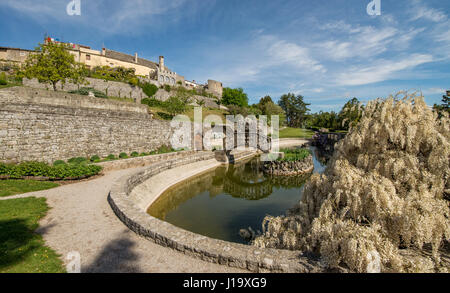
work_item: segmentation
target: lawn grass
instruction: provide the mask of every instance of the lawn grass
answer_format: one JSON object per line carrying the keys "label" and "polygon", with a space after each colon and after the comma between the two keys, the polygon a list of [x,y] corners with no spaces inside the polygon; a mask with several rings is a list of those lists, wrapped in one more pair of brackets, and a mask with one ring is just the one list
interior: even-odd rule
{"label": "lawn grass", "polygon": [[279,136],[281,138],[301,138],[310,139],[314,135],[314,131],[306,129],[294,128],[288,127],[281,130],[280,129]]}
{"label": "lawn grass", "polygon": [[[228,111],[220,109],[214,109],[210,108],[202,107],[202,113],[203,119],[208,116],[211,115],[216,115],[220,117],[222,119],[223,123],[226,123],[226,115],[228,115]],[[150,110],[155,114],[154,118],[156,119],[163,120],[172,120],[173,117],[163,108],[161,107],[149,107]],[[192,106],[188,106],[186,112],[181,115],[185,115],[190,118],[191,121],[194,121],[194,107]]]}
{"label": "lawn grass", "polygon": [[45,216],[49,208],[45,198],[40,198],[28,197],[30,198],[14,199],[0,201],[0,273],[60,273],[65,272],[62,262],[56,252],[46,246],[41,236],[33,232],[38,228],[38,220]]}
{"label": "lawn grass", "polygon": [[0,197],[10,196],[12,195],[19,194],[36,191],[44,190],[54,188],[60,186],[56,183],[52,182],[39,181],[27,180],[0,180]]}

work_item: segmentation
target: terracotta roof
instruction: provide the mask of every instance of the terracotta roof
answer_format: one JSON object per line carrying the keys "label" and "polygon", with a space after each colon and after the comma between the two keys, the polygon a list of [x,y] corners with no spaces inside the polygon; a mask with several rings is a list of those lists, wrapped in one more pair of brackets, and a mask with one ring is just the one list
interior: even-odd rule
{"label": "terracotta roof", "polygon": [[[135,57],[131,55],[106,49],[106,57],[122,61],[124,62],[135,63]],[[138,62],[137,64],[148,67],[153,69],[157,69],[158,65],[155,63],[146,59],[138,58]]]}
{"label": "terracotta roof", "polygon": [[25,51],[31,52],[35,52],[35,50],[23,49],[19,48],[5,47],[0,46],[0,49],[16,50]]}

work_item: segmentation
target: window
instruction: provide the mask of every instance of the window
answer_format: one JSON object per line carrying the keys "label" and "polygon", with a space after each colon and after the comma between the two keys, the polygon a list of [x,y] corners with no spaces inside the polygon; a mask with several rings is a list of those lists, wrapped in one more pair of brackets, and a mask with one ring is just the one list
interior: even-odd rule
{"label": "window", "polygon": [[90,55],[86,55],[86,60],[91,60],[91,56]]}

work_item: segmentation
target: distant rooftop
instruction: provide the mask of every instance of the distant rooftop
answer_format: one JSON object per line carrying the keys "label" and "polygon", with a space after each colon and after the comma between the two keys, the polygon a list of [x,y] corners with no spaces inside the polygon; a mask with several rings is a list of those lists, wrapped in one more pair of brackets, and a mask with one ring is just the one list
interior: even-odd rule
{"label": "distant rooftop", "polygon": [[[122,61],[124,62],[135,63],[135,56],[107,49],[106,50],[106,57]],[[154,69],[158,69],[158,65],[155,63],[146,59],[138,58],[138,62],[137,64],[148,67]]]}

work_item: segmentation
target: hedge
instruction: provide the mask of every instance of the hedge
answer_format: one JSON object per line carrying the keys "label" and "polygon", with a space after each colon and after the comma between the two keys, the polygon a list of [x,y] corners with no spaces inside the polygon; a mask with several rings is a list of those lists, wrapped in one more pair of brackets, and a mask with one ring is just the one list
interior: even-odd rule
{"label": "hedge", "polygon": [[102,167],[94,165],[80,164],[60,164],[55,166],[51,166],[45,163],[39,162],[25,162],[18,164],[6,164],[0,163],[0,176],[7,177],[11,179],[20,179],[24,177],[45,177],[51,179],[77,179],[84,178],[96,175],[102,170]]}

